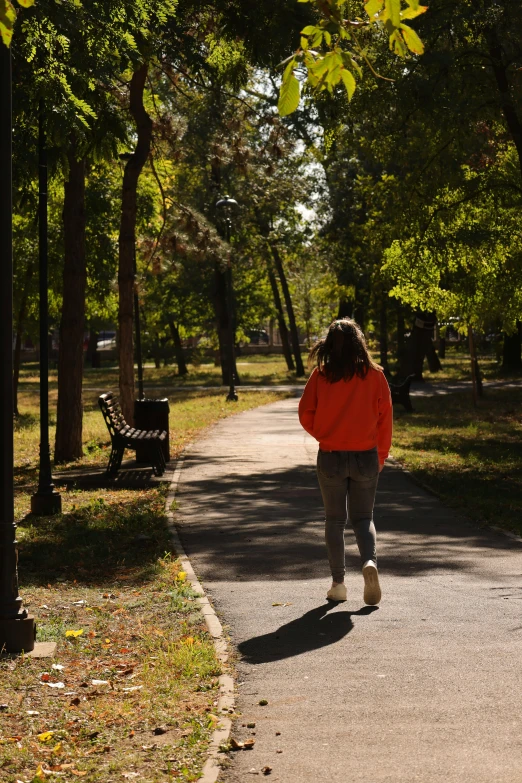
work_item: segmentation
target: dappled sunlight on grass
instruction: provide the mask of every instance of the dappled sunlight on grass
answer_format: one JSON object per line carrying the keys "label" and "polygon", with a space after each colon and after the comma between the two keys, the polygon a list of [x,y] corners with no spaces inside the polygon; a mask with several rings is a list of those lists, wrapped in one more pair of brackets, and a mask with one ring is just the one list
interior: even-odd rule
{"label": "dappled sunlight on grass", "polygon": [[522,390],[510,389],[489,390],[476,410],[469,393],[462,393],[441,397],[415,399],[415,413],[411,415],[396,411],[392,455],[406,465],[418,479],[435,491],[447,502],[462,509],[472,518],[497,524],[522,533],[522,421],[521,414]]}

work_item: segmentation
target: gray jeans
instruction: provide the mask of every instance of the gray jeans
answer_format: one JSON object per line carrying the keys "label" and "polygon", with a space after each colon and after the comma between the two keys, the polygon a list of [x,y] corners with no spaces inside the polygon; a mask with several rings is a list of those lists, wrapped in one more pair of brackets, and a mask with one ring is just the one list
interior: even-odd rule
{"label": "gray jeans", "polygon": [[348,519],[354,531],[362,562],[369,560],[376,561],[376,532],[373,520],[373,511],[379,474],[379,465],[377,449],[365,451],[319,451],[317,459],[317,472],[325,510],[325,535],[327,551],[333,580],[337,582],[343,581],[345,573],[345,551],[344,530]]}

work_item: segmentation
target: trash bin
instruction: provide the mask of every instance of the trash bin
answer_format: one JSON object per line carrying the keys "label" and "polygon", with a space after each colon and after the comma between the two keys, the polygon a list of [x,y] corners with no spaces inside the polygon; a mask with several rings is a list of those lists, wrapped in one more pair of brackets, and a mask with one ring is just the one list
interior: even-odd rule
{"label": "trash bin", "polygon": [[[167,398],[163,399],[144,399],[135,401],[134,412],[135,427],[138,429],[149,430],[158,430],[167,432],[167,436],[162,445],[163,454],[167,463],[170,459],[169,444],[169,403]],[[150,462],[149,452],[146,444],[139,444],[136,450],[136,462]]]}

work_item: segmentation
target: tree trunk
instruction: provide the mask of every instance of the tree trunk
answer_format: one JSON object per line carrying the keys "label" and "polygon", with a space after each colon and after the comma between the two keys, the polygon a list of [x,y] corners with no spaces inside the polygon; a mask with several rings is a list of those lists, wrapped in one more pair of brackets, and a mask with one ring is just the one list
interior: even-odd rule
{"label": "tree trunk", "polygon": [[522,325],[519,321],[517,324],[517,331],[512,334],[508,334],[504,333],[502,360],[502,369],[507,371],[522,370],[521,342],[521,329]]}
{"label": "tree trunk", "polygon": [[88,342],[86,359],[88,360],[92,368],[98,368],[101,366],[100,357],[97,347],[99,334],[96,329],[91,328],[89,331],[89,340]]}
{"label": "tree trunk", "polygon": [[397,352],[398,374],[405,377],[410,373],[411,369],[408,365],[408,352],[406,347],[405,334],[405,324],[404,309],[398,300],[397,303]]}
{"label": "tree trunk", "polygon": [[478,374],[476,365],[477,359],[476,360],[475,344],[472,327],[468,325],[468,336],[471,364],[472,384],[474,405],[477,407],[479,393],[477,380]]}
{"label": "tree trunk", "polygon": [[119,262],[118,275],[119,297],[118,323],[119,335],[119,372],[120,404],[127,423],[132,424],[134,416],[134,366],[133,333],[134,273],[134,259],[136,236],[137,188],[139,177],[150,153],[153,124],[144,107],[143,97],[148,68],[148,64],[143,64],[133,73],[130,84],[130,112],[136,124],[137,138],[136,148],[126,163],[123,177],[121,215],[119,239]]}
{"label": "tree trunk", "polygon": [[285,320],[283,307],[276,278],[270,258],[267,258],[267,269],[269,280],[272,290],[275,305],[277,313],[278,326],[280,334],[283,352],[284,357],[289,371],[293,371],[295,368],[290,346],[288,331]]}
{"label": "tree trunk", "polygon": [[383,291],[380,307],[380,335],[379,339],[380,353],[380,363],[386,373],[389,371],[388,362],[388,344],[387,321],[387,306],[386,295]]}
{"label": "tree trunk", "polygon": [[512,64],[504,64],[501,45],[496,29],[490,29],[487,33],[490,59],[501,100],[501,106],[507,126],[518,155],[520,171],[522,176],[522,122],[518,116],[507,74],[508,68],[512,68]]}
{"label": "tree trunk", "polygon": [[174,344],[176,360],[178,367],[178,375],[181,376],[188,374],[188,369],[185,360],[182,344],[178,328],[174,321],[170,319],[169,326]]}
{"label": "tree trunk", "polygon": [[275,242],[269,242],[281,284],[285,301],[290,328],[290,333],[296,368],[296,376],[301,377],[305,375],[304,367],[300,351],[299,340],[295,317],[289,288],[281,257]]}
{"label": "tree trunk", "polygon": [[21,359],[21,347],[28,301],[30,284],[34,271],[35,266],[33,262],[29,262],[26,271],[23,290],[16,320],[16,337],[13,360],[13,410],[15,418],[19,416],[18,401],[18,390]]}
{"label": "tree trunk", "polygon": [[63,298],[58,357],[58,389],[57,422],[55,444],[55,463],[77,460],[83,456],[82,439],[83,408],[82,403],[83,349],[85,322],[85,303],[87,276],[86,267],[85,210],[85,181],[86,159],[76,160],[76,146],[73,142],[68,155],[69,173],[68,180],[64,186],[64,205],[63,210],[64,246]]}

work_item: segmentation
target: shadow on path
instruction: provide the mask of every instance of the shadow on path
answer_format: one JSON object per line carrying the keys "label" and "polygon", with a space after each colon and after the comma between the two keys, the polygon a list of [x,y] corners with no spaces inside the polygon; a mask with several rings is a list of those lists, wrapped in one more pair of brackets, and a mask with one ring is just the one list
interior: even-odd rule
{"label": "shadow on path", "polygon": [[[309,464],[291,464],[271,470],[260,470],[255,457],[227,455],[215,457],[193,453],[187,457],[178,498],[180,533],[187,552],[207,581],[238,580],[242,581],[310,579],[328,577],[323,526],[323,508],[314,467]],[[381,565],[389,573],[404,576],[425,573],[438,569],[453,571],[473,569],[477,573],[477,551],[516,549],[522,545],[490,530],[464,524],[462,518],[418,487],[399,469],[387,467],[380,477],[375,514]],[[352,532],[347,530],[347,571],[361,568]],[[270,431],[265,431],[263,437],[270,438]]]}
{"label": "shadow on path", "polygon": [[346,636],[353,628],[352,616],[366,616],[378,610],[378,607],[366,606],[354,612],[340,611],[331,614],[327,613],[338,605],[334,602],[329,602],[307,612],[302,616],[280,627],[276,631],[249,639],[239,644],[238,648],[243,657],[243,660],[252,664],[258,664],[285,659],[334,644]]}

